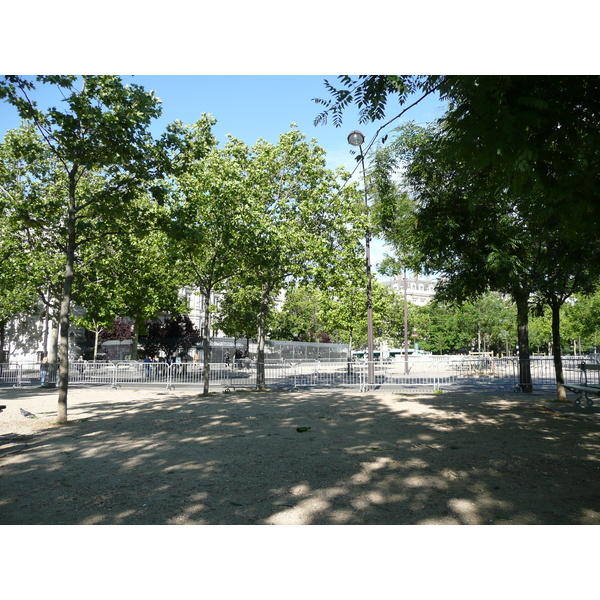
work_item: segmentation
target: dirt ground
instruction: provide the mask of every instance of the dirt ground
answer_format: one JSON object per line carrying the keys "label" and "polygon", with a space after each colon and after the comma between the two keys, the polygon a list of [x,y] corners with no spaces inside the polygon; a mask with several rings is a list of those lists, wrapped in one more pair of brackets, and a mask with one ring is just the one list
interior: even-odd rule
{"label": "dirt ground", "polygon": [[[508,394],[441,393],[428,395],[331,391],[264,392],[240,391],[202,396],[188,389],[70,389],[68,425],[56,425],[57,390],[2,388],[0,402],[8,407],[0,416],[0,524],[346,524],[389,525],[434,524],[600,524],[600,408],[553,402],[552,396]],[[36,416],[22,416],[20,408]]]}

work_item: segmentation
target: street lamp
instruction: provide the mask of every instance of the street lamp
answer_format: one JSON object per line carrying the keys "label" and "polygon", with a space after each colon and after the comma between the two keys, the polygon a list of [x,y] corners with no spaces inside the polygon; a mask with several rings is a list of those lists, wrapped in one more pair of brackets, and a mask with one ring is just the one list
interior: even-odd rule
{"label": "street lamp", "polygon": [[404,315],[404,372],[407,376],[409,372],[408,355],[408,317],[407,294],[407,281],[406,268],[404,268],[403,275],[403,285],[404,297],[403,301]]}
{"label": "street lamp", "polygon": [[[372,308],[372,283],[371,270],[370,247],[370,227],[368,222],[365,237],[366,263],[367,289],[367,326],[368,348],[368,384],[373,386],[375,382],[374,371],[373,325]],[[362,166],[366,209],[368,215],[369,211],[366,180],[366,173],[364,163],[364,156],[362,148],[365,138],[363,134],[359,131],[355,130],[348,135],[348,143],[353,146],[358,146],[360,150],[360,157]]]}

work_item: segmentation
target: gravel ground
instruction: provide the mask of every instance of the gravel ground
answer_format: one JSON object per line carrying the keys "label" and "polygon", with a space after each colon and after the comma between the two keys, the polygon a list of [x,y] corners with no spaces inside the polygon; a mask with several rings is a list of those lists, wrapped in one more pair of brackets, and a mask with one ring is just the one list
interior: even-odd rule
{"label": "gravel ground", "polygon": [[[358,393],[332,391],[215,393],[203,398],[188,390],[110,389],[70,389],[68,425],[56,425],[56,390],[2,388],[0,402],[8,407],[0,416],[0,524],[340,524],[395,525],[424,524],[599,524],[600,516],[600,409],[552,402],[552,396],[461,393],[424,394]],[[20,409],[36,416],[24,417]]]}

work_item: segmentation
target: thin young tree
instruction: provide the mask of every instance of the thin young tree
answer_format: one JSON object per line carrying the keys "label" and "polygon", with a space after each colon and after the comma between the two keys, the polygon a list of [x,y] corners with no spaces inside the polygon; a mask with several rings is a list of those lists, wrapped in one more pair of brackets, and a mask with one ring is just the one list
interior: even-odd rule
{"label": "thin young tree", "polygon": [[196,124],[187,127],[179,124],[175,141],[181,150],[179,156],[185,166],[174,173],[173,189],[170,204],[170,221],[168,228],[176,244],[178,258],[186,275],[185,283],[200,290],[203,300],[202,338],[204,359],[203,372],[204,385],[202,393],[209,394],[210,376],[212,319],[214,310],[212,303],[214,293],[222,291],[226,281],[234,276],[242,267],[242,257],[247,246],[246,197],[244,191],[244,172],[247,155],[246,146],[240,141],[230,138],[223,148],[216,147],[210,128],[216,121],[205,114]]}
{"label": "thin young tree", "polygon": [[[150,123],[161,113],[160,100],[137,85],[124,85],[121,78],[114,76],[39,76],[34,79],[9,75],[0,84],[0,97],[16,108],[22,119],[34,124],[46,149],[53,155],[59,173],[49,174],[64,182],[53,197],[36,198],[36,212],[28,215],[41,228],[51,227],[60,230],[64,275],[60,306],[60,379],[57,416],[59,422],[67,422],[67,402],[69,378],[69,336],[72,296],[78,268],[77,259],[80,248],[90,240],[112,234],[121,234],[141,224],[132,201],[158,174],[153,141],[148,129]],[[42,85],[57,86],[62,96],[61,106],[41,110],[35,101],[36,87]],[[21,219],[24,225],[28,216],[24,214]]]}
{"label": "thin young tree", "polygon": [[248,215],[251,234],[243,256],[245,283],[258,291],[259,307],[257,318],[258,341],[257,360],[257,389],[265,390],[265,344],[273,298],[295,280],[310,280],[339,267],[338,255],[349,244],[357,244],[358,232],[365,230],[355,226],[364,211],[361,197],[354,186],[345,185],[349,175],[341,171],[332,171],[326,167],[325,152],[313,139],[310,143],[295,127],[280,136],[277,145],[260,140],[253,146],[247,172],[245,193],[248,200]]}

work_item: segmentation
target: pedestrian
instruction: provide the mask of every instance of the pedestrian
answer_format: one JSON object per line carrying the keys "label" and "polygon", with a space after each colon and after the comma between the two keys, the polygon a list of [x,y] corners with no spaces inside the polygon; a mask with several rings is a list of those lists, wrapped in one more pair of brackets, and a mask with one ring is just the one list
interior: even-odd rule
{"label": "pedestrian", "polygon": [[49,368],[49,365],[47,357],[44,357],[40,366],[40,371],[41,387],[45,387],[47,377]]}
{"label": "pedestrian", "polygon": [[80,378],[81,378],[85,369],[85,364],[84,362],[83,355],[80,355],[76,365],[76,370]]}
{"label": "pedestrian", "polygon": [[186,353],[181,357],[182,363],[182,373],[184,380],[187,374],[187,363],[190,361],[189,356],[186,351]]}
{"label": "pedestrian", "polygon": [[229,366],[230,360],[230,356],[228,351],[226,351],[224,355],[224,361],[227,366]]}

